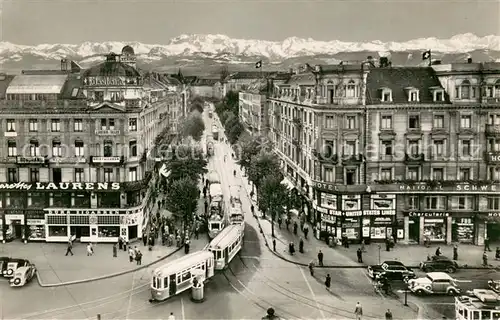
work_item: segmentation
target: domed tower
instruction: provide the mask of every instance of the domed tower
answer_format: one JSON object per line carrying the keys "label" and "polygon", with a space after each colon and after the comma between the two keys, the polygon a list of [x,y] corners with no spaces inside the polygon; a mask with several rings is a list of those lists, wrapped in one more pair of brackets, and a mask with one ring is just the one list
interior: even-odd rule
{"label": "domed tower", "polygon": [[128,45],[124,46],[121,53],[121,62],[122,62],[129,65],[134,68],[136,68],[136,56],[134,51],[132,47]]}

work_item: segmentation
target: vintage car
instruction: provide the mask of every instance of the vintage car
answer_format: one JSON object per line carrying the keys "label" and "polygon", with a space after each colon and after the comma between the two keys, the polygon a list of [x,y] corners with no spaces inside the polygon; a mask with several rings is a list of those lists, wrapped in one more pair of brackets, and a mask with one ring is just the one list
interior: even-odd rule
{"label": "vintage car", "polygon": [[14,276],[9,282],[11,287],[19,287],[23,286],[29,282],[33,279],[36,273],[36,269],[35,265],[31,264],[30,264],[23,266],[16,269]]}
{"label": "vintage car", "polygon": [[14,274],[17,269],[17,268],[25,266],[30,265],[29,261],[25,259],[10,259],[7,263],[7,267],[3,270],[2,271],[2,275],[7,278],[11,278],[14,277]]}
{"label": "vintage car", "polygon": [[3,275],[4,270],[8,269],[7,268],[8,263],[11,259],[8,257],[0,257],[0,275]]}
{"label": "vintage car", "polygon": [[442,294],[455,295],[459,294],[461,290],[456,283],[455,279],[446,273],[442,272],[430,272],[424,277],[413,279],[407,281],[408,287],[410,291],[419,295],[425,295]]}
{"label": "vintage car", "polygon": [[422,261],[420,264],[420,269],[426,273],[431,272],[440,272],[455,273],[459,267],[457,263],[449,258],[444,256],[434,256],[428,261]]}
{"label": "vintage car", "polygon": [[393,280],[397,280],[412,279],[416,277],[413,271],[408,268],[402,263],[399,261],[385,261],[379,265],[368,266],[367,271],[368,269],[368,274],[372,279],[376,279],[377,277],[384,276],[388,278],[386,279]]}
{"label": "vintage car", "polygon": [[489,279],[488,284],[489,289],[490,289],[497,293],[500,293],[500,280],[490,280]]}

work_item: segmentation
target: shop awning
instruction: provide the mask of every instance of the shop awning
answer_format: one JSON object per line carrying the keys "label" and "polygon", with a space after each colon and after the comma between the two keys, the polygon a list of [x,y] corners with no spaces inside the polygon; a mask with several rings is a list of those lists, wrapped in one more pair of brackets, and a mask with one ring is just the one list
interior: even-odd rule
{"label": "shop awning", "polygon": [[281,182],[281,184],[284,184],[287,188],[292,189],[296,188],[295,187],[295,186],[289,179],[285,177]]}
{"label": "shop awning", "polygon": [[6,94],[60,94],[67,79],[67,75],[16,75],[9,85],[6,91]]}

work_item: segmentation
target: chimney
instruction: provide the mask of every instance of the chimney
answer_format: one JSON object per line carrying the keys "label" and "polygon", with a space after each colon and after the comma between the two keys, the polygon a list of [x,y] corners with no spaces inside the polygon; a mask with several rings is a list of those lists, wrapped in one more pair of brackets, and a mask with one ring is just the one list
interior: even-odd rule
{"label": "chimney", "polygon": [[470,64],[473,62],[472,58],[469,57],[467,60],[467,63]]}

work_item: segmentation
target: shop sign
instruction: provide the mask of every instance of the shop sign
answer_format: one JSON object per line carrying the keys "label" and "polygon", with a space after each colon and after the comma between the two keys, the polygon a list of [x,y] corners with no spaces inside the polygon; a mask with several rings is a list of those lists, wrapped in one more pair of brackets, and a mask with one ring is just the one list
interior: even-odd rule
{"label": "shop sign", "polygon": [[17,182],[19,183],[0,183],[0,190],[4,189],[13,190],[90,190],[120,190],[120,183],[116,182],[108,183],[71,183],[67,182],[55,183],[43,183],[39,182],[33,183]]}
{"label": "shop sign", "polygon": [[500,217],[500,212],[494,212],[492,213],[488,213],[488,217]]}
{"label": "shop sign", "polygon": [[328,214],[326,213],[328,213],[328,209],[324,208],[319,206],[319,207],[316,208],[316,210],[322,213]]}
{"label": "shop sign", "polygon": [[441,185],[433,185],[433,186],[426,184],[413,184],[411,185],[400,185],[399,187],[400,191],[438,191],[443,190],[443,186]]}
{"label": "shop sign", "polygon": [[67,163],[72,164],[85,163],[86,161],[87,160],[83,157],[54,157],[49,159],[49,163]]}
{"label": "shop sign", "polygon": [[465,184],[460,184],[456,186],[456,191],[476,191],[495,192],[500,191],[500,185],[490,184],[492,185],[483,185]]}
{"label": "shop sign", "polygon": [[332,184],[328,184],[319,182],[315,182],[314,184],[315,188],[324,190],[333,191],[340,191],[340,190],[337,185]]}
{"label": "shop sign", "polygon": [[465,184],[463,183],[451,184],[445,181],[443,184],[435,183],[437,184],[431,184],[423,183],[419,184],[403,185],[399,185],[399,190],[408,192],[423,191],[444,191],[448,190],[451,191],[468,192],[466,191],[475,192],[479,191],[486,192],[500,192],[500,184],[486,184],[488,185],[480,184]]}
{"label": "shop sign", "polygon": [[17,163],[20,164],[44,164],[45,162],[45,158],[43,157],[24,157],[18,156],[17,159]]}
{"label": "shop sign", "polygon": [[24,215],[22,214],[6,214],[6,218],[8,218],[10,220],[22,220],[24,219]]}
{"label": "shop sign", "polygon": [[367,210],[363,211],[363,213],[364,216],[391,216],[396,215],[396,214],[395,210]]}
{"label": "shop sign", "polygon": [[408,216],[413,217],[448,217],[449,215],[449,213],[445,212],[409,212]]}
{"label": "shop sign", "polygon": [[45,220],[43,219],[27,219],[27,225],[43,225],[45,224]]}
{"label": "shop sign", "polygon": [[119,77],[113,76],[115,77],[107,76],[96,76],[94,77],[88,77],[84,79],[84,84],[90,86],[122,86],[126,84],[126,80],[125,78]]}
{"label": "shop sign", "polygon": [[363,212],[364,211],[343,211],[342,214],[343,216],[348,217],[355,217],[362,216]]}
{"label": "shop sign", "polygon": [[120,163],[121,161],[121,157],[117,156],[113,157],[92,157],[92,162],[95,163]]}

